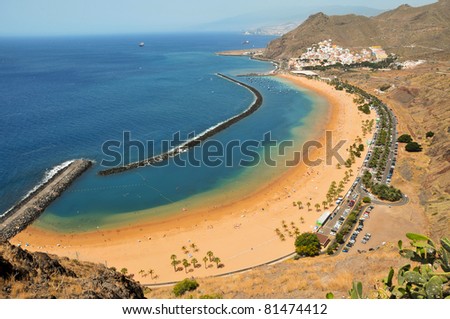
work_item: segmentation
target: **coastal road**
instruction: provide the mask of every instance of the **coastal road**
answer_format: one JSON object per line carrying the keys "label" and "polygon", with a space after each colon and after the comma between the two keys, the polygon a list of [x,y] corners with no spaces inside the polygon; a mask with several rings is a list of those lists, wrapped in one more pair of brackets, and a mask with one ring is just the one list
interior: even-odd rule
{"label": "coastal road", "polygon": [[[409,201],[408,195],[403,195],[402,199],[397,202],[387,202],[379,200],[372,194],[363,187],[361,177],[366,166],[363,164],[358,176],[341,202],[333,211],[331,215],[318,232],[330,238],[334,237],[336,233],[345,222],[349,214],[353,212],[354,208],[349,206],[349,202],[353,200],[356,202],[364,197],[370,197],[373,205],[394,206],[399,206],[406,205]],[[393,167],[395,167],[398,146],[397,141],[397,119],[390,108],[386,107],[386,111],[391,120],[392,134],[390,137],[390,144],[389,153],[384,172],[381,181],[384,184],[389,184],[391,178],[393,173]],[[337,230],[336,225],[340,219],[342,223]],[[373,140],[375,140],[375,136],[380,133],[378,129],[374,134]],[[381,113],[377,115],[381,118]],[[368,151],[369,154],[370,149]]]}

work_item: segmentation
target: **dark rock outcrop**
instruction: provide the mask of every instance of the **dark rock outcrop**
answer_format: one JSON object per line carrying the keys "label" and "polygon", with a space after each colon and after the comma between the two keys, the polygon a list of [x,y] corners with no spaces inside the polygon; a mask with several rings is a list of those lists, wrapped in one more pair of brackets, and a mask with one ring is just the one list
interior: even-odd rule
{"label": "dark rock outcrop", "polygon": [[0,291],[0,298],[52,298],[111,299],[129,299],[144,298],[143,288],[131,278],[103,265],[81,262],[55,256],[40,252],[32,253],[6,242],[0,245]]}

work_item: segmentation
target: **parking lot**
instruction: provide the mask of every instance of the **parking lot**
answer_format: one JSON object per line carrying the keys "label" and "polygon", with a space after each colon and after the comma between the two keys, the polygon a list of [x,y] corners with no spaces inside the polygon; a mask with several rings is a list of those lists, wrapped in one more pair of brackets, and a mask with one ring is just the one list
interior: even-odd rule
{"label": "parking lot", "polygon": [[[358,252],[367,252],[376,249],[385,243],[390,242],[395,246],[399,239],[401,239],[405,242],[409,242],[405,235],[408,232],[420,232],[426,221],[425,217],[409,205],[393,207],[374,205],[374,209],[370,212],[368,217],[364,221],[364,226],[358,235],[353,246],[349,250],[346,254],[358,254]],[[364,244],[362,240],[365,234],[368,233],[371,235],[370,239]],[[344,249],[349,240],[343,245]],[[351,231],[350,236],[354,233]]]}

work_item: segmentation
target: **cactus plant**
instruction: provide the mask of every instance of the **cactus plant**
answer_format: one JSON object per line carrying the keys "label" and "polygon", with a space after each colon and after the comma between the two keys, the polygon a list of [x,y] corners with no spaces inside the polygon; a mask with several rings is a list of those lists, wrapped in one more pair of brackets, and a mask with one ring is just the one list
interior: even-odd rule
{"label": "cactus plant", "polygon": [[[441,247],[439,247],[429,238],[424,235],[410,233],[406,234],[412,247],[404,249],[402,240],[398,241],[399,252],[401,256],[406,258],[415,263],[415,265],[407,264],[397,270],[397,283],[394,283],[394,278],[395,272],[391,267],[388,274],[382,281],[382,286],[378,288],[376,292],[377,298],[388,299],[450,299],[450,266],[449,262],[450,246],[450,241],[447,237],[440,240]],[[349,294],[352,299],[357,299],[364,298],[362,292],[362,284],[359,282],[354,282]]]}

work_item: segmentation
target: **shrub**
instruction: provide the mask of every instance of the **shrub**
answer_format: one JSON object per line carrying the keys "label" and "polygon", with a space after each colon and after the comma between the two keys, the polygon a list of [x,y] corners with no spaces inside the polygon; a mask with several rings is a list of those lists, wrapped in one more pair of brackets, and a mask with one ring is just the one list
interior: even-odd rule
{"label": "shrub", "polygon": [[388,90],[391,86],[390,84],[385,84],[381,86],[380,89],[380,90],[384,92],[384,91]]}
{"label": "shrub", "polygon": [[371,203],[371,201],[370,197],[365,197],[361,200],[365,203]]}
{"label": "shrub", "polygon": [[312,233],[303,233],[296,238],[295,245],[297,254],[301,256],[307,256],[309,257],[318,255],[320,252],[321,246],[318,238],[316,234]]}
{"label": "shrub", "polygon": [[358,106],[358,110],[366,114],[370,114],[370,108],[368,104],[366,104]]}
{"label": "shrub", "polygon": [[[400,239],[398,243],[400,256],[409,259],[411,263],[405,265],[397,270],[397,280],[394,279],[395,274],[395,270],[391,267],[386,277],[379,281],[380,285],[375,292],[374,298],[381,299],[450,299],[450,285],[448,279],[450,268],[448,257],[450,253],[450,240],[444,237],[440,240],[441,248],[428,237],[420,234],[409,233],[405,236],[411,240],[411,248],[403,248],[403,243]],[[361,282],[354,282],[349,294],[352,299],[357,299],[368,298],[362,294],[363,287]],[[328,293],[327,298],[334,298],[332,293]]]}
{"label": "shrub", "polygon": [[192,291],[196,289],[199,285],[196,280],[190,279],[184,279],[184,280],[176,284],[173,289],[174,294],[178,297],[181,296],[188,291]]}
{"label": "shrub", "polygon": [[392,186],[388,186],[384,184],[375,184],[371,189],[372,193],[378,196],[380,199],[394,202],[399,200],[402,198],[402,194],[400,190],[395,188]]}
{"label": "shrub", "polygon": [[335,251],[338,247],[338,244],[336,243],[332,243],[334,244],[329,245],[327,249],[327,254],[329,255],[333,255]]}
{"label": "shrub", "polygon": [[405,146],[406,151],[411,152],[418,152],[422,151],[422,148],[420,144],[416,142],[410,142]]}
{"label": "shrub", "polygon": [[344,239],[344,235],[343,237],[342,233],[338,233],[337,235],[336,233],[336,240],[339,244],[343,244],[345,242]]}
{"label": "shrub", "polygon": [[398,137],[397,141],[401,143],[409,143],[413,141],[412,137],[408,134],[404,134],[399,137]]}
{"label": "shrub", "polygon": [[435,135],[434,132],[430,131],[429,130],[426,134],[426,137],[429,138],[433,137]]}

